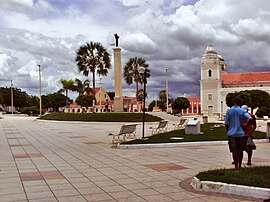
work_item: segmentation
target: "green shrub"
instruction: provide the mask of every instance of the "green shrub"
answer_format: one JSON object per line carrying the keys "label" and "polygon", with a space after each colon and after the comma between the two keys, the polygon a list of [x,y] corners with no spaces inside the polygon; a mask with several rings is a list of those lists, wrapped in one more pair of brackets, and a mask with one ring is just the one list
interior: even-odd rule
{"label": "green shrub", "polygon": [[39,108],[36,106],[32,106],[28,107],[24,107],[21,111],[22,114],[33,115],[34,115],[34,116],[39,114]]}

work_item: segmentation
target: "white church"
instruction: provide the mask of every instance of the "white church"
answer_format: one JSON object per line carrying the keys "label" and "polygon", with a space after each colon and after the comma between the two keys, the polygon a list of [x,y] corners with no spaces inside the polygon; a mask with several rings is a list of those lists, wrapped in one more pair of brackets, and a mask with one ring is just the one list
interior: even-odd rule
{"label": "white church", "polygon": [[200,92],[201,114],[206,115],[220,115],[225,113],[228,107],[227,107],[225,99],[227,94],[232,92],[246,90],[262,90],[270,93],[270,72],[261,72],[239,73],[229,73],[224,59],[214,49],[212,45],[208,45],[204,54],[201,60],[201,69]]}

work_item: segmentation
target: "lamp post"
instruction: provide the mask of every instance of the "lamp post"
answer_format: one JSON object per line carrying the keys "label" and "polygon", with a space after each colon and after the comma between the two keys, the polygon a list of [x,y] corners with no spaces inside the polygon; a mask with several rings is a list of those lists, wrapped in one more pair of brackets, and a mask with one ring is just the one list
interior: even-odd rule
{"label": "lamp post", "polygon": [[223,118],[223,114],[222,116],[223,112],[223,101],[221,101],[221,111],[220,118],[222,121]]}
{"label": "lamp post", "polygon": [[13,97],[13,84],[11,79],[11,113],[13,114],[14,113],[13,106],[13,100],[14,102]]}
{"label": "lamp post", "polygon": [[41,91],[41,65],[37,65],[39,68],[39,90],[40,104],[40,117],[42,114],[42,106]]}
{"label": "lamp post", "polygon": [[168,68],[166,68],[166,103],[167,111],[166,109],[167,113],[169,113],[169,108],[168,95]]}
{"label": "lamp post", "polygon": [[142,134],[142,138],[144,138],[144,134],[145,122],[145,105],[146,89],[146,69],[144,67],[140,67],[138,71],[139,71],[140,74],[143,79],[144,88],[143,89],[143,95],[144,93],[143,98],[143,121]]}

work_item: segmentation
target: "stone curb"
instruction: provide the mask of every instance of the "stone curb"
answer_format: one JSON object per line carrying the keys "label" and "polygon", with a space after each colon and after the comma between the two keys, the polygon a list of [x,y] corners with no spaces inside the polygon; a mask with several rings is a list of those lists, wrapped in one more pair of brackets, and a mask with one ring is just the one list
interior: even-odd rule
{"label": "stone curb", "polygon": [[200,181],[197,177],[193,177],[190,183],[191,186],[195,189],[199,191],[211,192],[218,193],[222,193],[231,195],[235,195],[249,197],[257,198],[262,199],[268,199],[270,195],[270,189],[266,188],[253,187],[240,185],[230,184],[218,182],[206,181]]}
{"label": "stone curb", "polygon": [[[171,147],[188,146],[199,146],[216,145],[221,145],[228,144],[228,141],[206,141],[204,142],[190,142],[172,143],[165,143],[147,144],[122,144],[118,143],[117,146],[118,149],[136,149],[153,148],[163,148],[167,147],[167,148]],[[255,143],[266,142],[268,141],[265,139],[260,139],[258,140],[254,140]]]}

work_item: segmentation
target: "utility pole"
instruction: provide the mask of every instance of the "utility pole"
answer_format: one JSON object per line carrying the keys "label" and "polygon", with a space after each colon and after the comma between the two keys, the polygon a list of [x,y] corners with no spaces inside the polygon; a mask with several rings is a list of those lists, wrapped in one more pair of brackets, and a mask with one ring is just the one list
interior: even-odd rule
{"label": "utility pole", "polygon": [[169,101],[168,98],[169,100],[168,96],[169,92],[168,94],[168,68],[166,68],[166,104],[167,110],[166,110],[168,114],[169,112]]}
{"label": "utility pole", "polygon": [[13,84],[11,79],[11,111],[12,115],[14,113],[13,106],[14,108],[13,103]]}
{"label": "utility pole", "polygon": [[40,104],[40,117],[42,114],[42,106],[41,91],[41,65],[37,65],[39,68],[39,90]]}
{"label": "utility pole", "polygon": [[99,84],[100,89],[99,98],[99,106],[100,112],[102,112],[101,105],[101,96],[102,96],[101,92],[102,88],[102,84],[105,84],[101,82],[101,77],[98,83],[97,81],[96,84]]}

